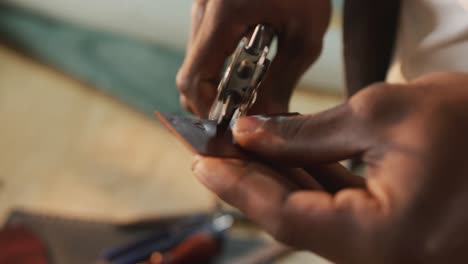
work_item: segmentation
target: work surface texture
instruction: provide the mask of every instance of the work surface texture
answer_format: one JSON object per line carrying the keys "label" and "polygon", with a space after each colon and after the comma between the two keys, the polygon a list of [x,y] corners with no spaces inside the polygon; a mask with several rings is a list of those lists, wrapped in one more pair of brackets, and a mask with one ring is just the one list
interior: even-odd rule
{"label": "work surface texture", "polygon": [[[11,208],[20,207],[41,211],[98,219],[126,220],[146,216],[155,216],[210,209],[214,198],[192,177],[190,170],[192,155],[179,143],[156,121],[130,108],[111,97],[81,83],[35,61],[0,45],[0,222],[4,221]],[[298,93],[293,100],[292,110],[300,112],[313,112],[337,104],[339,98]],[[296,259],[311,258],[309,254],[295,256]]]}

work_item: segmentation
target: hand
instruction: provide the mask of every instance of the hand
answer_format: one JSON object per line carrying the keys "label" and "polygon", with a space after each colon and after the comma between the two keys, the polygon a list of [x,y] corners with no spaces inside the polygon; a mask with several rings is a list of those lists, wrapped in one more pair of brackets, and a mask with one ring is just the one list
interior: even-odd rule
{"label": "hand", "polygon": [[294,0],[290,1],[278,0],[195,0],[192,9],[192,26],[185,60],[177,76],[177,83],[180,93],[180,101],[183,107],[201,117],[206,117],[214,100],[219,79],[225,60],[234,50],[241,38],[258,24],[263,23],[271,26],[275,29],[278,36],[278,49],[276,57],[264,82],[260,88],[258,99],[254,107],[259,113],[286,112],[293,87],[304,72],[317,58],[321,51],[323,36],[329,23],[330,13],[330,0]]}
{"label": "hand", "polygon": [[[238,208],[276,238],[298,248],[310,250],[339,263],[460,263],[466,261],[468,249],[468,161],[468,74],[456,73],[443,73],[426,76],[406,85],[376,84],[357,94],[344,104],[323,113],[296,117],[269,119],[246,117],[239,120],[234,128],[234,136],[242,147],[276,163],[287,164],[291,167],[302,167],[316,179],[285,170],[252,161],[241,161],[199,157],[194,164],[194,171],[199,180],[228,203]],[[366,180],[350,175],[332,163],[361,155],[366,165]]]}

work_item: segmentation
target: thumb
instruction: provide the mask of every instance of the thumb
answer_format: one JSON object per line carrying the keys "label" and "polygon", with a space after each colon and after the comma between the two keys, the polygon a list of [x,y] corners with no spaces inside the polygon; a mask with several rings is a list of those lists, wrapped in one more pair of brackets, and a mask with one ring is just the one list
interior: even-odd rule
{"label": "thumb", "polygon": [[282,162],[293,166],[304,167],[314,163],[326,163],[344,160],[362,154],[370,145],[370,137],[362,119],[355,115],[347,103],[330,110],[312,115],[281,117],[252,116],[240,118],[233,128],[233,134],[235,139],[240,146],[265,158]]}

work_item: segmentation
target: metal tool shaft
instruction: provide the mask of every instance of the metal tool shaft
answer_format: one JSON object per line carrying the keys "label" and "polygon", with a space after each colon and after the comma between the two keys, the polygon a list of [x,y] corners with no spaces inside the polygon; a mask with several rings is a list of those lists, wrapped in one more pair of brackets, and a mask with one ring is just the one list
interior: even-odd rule
{"label": "metal tool shaft", "polygon": [[249,40],[245,37],[239,42],[238,46],[233,54],[220,83],[218,87],[218,93],[209,115],[209,119],[214,120],[221,126],[228,126],[234,122],[239,116],[245,115],[254,103],[256,98],[257,90],[263,79],[270,63],[267,57],[269,49],[275,35],[272,28],[264,25],[258,25]]}

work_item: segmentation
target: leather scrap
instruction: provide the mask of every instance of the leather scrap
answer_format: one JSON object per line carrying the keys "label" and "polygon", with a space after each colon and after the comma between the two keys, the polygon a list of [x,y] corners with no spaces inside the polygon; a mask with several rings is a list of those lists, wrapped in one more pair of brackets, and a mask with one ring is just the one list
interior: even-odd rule
{"label": "leather scrap", "polygon": [[155,113],[158,118],[168,129],[172,133],[181,141],[193,152],[200,155],[211,157],[215,157],[245,159],[249,155],[237,145],[234,140],[230,129],[219,131],[216,121],[212,120],[195,119],[177,116],[169,114]]}
{"label": "leather scrap", "polygon": [[8,226],[0,230],[0,264],[45,264],[49,263],[48,253],[45,245],[35,233],[27,227],[20,225],[15,225],[13,226]]}

